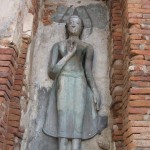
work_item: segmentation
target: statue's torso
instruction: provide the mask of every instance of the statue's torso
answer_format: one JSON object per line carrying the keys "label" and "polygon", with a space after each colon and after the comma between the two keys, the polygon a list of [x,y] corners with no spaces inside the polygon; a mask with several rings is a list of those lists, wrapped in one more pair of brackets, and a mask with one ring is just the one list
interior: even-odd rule
{"label": "statue's torso", "polygon": [[[75,53],[69,61],[67,62],[62,71],[63,73],[65,72],[76,73],[76,74],[84,71],[83,66],[85,54],[86,54],[87,44],[81,41],[78,41],[77,45],[77,49]],[[59,45],[59,53],[61,58],[65,56],[67,53],[67,42],[69,41],[65,40],[67,41],[60,42]]]}

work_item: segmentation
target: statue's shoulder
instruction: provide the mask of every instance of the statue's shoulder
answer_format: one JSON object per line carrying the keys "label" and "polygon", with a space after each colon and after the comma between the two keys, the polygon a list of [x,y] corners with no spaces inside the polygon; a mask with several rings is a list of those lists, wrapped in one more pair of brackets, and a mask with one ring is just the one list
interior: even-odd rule
{"label": "statue's shoulder", "polygon": [[83,45],[88,48],[92,48],[94,47],[90,44],[86,42],[82,41],[82,45]]}
{"label": "statue's shoulder", "polygon": [[59,47],[60,46],[66,45],[67,41],[68,40],[62,40],[64,41],[60,41],[56,43]]}
{"label": "statue's shoulder", "polygon": [[68,41],[64,40],[62,41],[57,42],[53,45],[55,45],[59,46],[66,43]]}
{"label": "statue's shoulder", "polygon": [[65,39],[64,41],[60,41],[54,44],[52,49],[58,48],[57,49],[59,50],[63,48],[64,46],[65,48],[66,43]]}
{"label": "statue's shoulder", "polygon": [[83,43],[83,44],[86,48],[88,51],[93,52],[94,50],[93,46],[91,44],[84,42]]}

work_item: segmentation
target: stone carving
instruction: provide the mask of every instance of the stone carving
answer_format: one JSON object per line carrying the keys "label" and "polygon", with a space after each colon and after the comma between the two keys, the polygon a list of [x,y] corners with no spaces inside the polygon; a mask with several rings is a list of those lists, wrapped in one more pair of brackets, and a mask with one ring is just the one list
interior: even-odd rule
{"label": "stone carving", "polygon": [[66,26],[68,37],[66,40],[56,43],[53,47],[51,51],[50,59],[48,69],[48,74],[50,78],[54,80],[54,82],[50,92],[49,99],[45,121],[43,129],[44,133],[50,136],[54,137],[59,138],[59,150],[67,150],[67,146],[68,140],[72,140],[72,150],[80,150],[81,146],[81,141],[92,138],[97,134],[101,132],[107,125],[107,116],[98,116],[98,112],[100,109],[101,100],[100,95],[98,92],[96,84],[93,77],[92,70],[92,64],[94,55],[94,51],[92,45],[84,42],[80,39],[83,29],[83,24],[81,19],[76,15],[72,15],[68,21]]}

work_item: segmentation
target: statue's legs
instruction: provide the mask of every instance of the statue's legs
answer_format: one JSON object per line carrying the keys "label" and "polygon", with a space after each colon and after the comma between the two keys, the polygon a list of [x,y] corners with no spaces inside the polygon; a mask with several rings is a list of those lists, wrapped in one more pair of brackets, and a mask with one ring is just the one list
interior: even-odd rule
{"label": "statue's legs", "polygon": [[81,139],[73,139],[72,142],[72,150],[81,150]]}
{"label": "statue's legs", "polygon": [[67,150],[68,140],[67,138],[59,138],[59,150]]}

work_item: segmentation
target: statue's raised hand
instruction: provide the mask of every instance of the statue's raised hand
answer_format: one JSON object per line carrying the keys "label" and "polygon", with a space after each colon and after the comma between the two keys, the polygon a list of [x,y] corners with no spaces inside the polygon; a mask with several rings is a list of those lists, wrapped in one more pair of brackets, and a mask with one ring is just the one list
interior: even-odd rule
{"label": "statue's raised hand", "polygon": [[67,43],[67,53],[70,55],[72,55],[76,52],[77,48],[77,43],[71,41]]}

